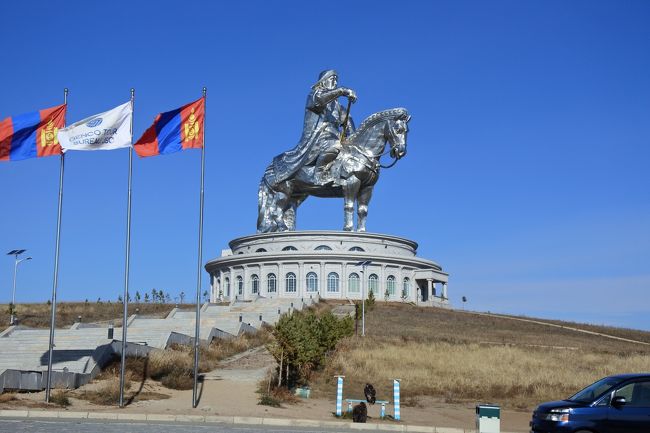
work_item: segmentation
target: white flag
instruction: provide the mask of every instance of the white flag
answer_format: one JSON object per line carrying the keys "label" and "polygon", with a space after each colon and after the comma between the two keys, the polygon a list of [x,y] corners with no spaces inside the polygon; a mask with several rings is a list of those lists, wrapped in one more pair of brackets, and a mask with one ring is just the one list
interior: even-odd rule
{"label": "white flag", "polygon": [[132,117],[132,113],[131,102],[130,101],[109,111],[95,115],[58,130],[58,139],[64,152],[68,150],[109,150],[131,146],[131,136],[130,129]]}

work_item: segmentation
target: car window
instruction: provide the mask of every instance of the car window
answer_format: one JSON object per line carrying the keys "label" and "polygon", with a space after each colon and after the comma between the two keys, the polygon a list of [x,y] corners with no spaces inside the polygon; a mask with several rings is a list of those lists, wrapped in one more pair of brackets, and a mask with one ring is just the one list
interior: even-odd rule
{"label": "car window", "polygon": [[636,384],[635,383],[631,383],[617,390],[616,391],[615,395],[620,397],[621,396],[625,398],[627,403],[630,403],[632,400],[632,395],[634,388]]}
{"label": "car window", "polygon": [[622,380],[609,377],[600,380],[590,385],[569,398],[567,400],[583,403],[590,403],[596,398],[612,388],[618,384]]}
{"label": "car window", "polygon": [[626,401],[626,407],[650,407],[650,381],[643,382],[637,382],[626,385],[616,391],[615,395],[625,397]]}
{"label": "car window", "polygon": [[600,400],[600,402],[596,405],[599,406],[605,406],[605,407],[610,405],[611,395],[611,393],[610,393]]}

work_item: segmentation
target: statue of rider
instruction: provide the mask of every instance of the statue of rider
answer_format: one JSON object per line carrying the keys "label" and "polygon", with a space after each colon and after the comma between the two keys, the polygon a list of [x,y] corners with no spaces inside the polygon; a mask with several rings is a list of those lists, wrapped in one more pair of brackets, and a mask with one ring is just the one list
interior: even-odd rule
{"label": "statue of rider", "polygon": [[341,140],[342,128],[347,116],[347,125],[346,130],[349,135],[354,131],[354,124],[346,109],[338,102],[338,97],[346,96],[352,103],[356,101],[356,93],[351,89],[343,87],[337,87],[338,81],[338,73],[334,70],[326,70],[320,73],[318,81],[314,84],[307,98],[302,136],[295,148],[275,157],[273,161],[273,171],[267,174],[267,181],[271,186],[292,177],[300,168],[311,165],[315,165],[314,175],[316,183],[323,184],[328,182],[327,174],[330,165],[336,158],[342,147]]}

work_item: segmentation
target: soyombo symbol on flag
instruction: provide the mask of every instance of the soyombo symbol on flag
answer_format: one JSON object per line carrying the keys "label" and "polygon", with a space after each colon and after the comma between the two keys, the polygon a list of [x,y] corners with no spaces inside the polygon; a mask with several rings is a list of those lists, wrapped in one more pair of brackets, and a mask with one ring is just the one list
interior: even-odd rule
{"label": "soyombo symbol on flag", "polygon": [[65,128],[59,130],[58,135],[61,146],[65,151],[72,150],[109,150],[131,146],[131,134],[130,129],[132,117],[132,107],[130,101],[113,109],[87,118],[77,122]]}
{"label": "soyombo symbol on flag", "polygon": [[204,97],[177,109],[157,115],[154,122],[134,145],[135,152],[141,157],[145,157],[172,153],[191,148],[201,148],[203,144],[204,112],[205,104]]}
{"label": "soyombo symbol on flag", "polygon": [[65,122],[66,105],[60,105],[54,107],[10,117],[0,121],[0,161],[15,161],[38,157],[43,157],[62,154],[57,135],[58,130],[64,126]]}

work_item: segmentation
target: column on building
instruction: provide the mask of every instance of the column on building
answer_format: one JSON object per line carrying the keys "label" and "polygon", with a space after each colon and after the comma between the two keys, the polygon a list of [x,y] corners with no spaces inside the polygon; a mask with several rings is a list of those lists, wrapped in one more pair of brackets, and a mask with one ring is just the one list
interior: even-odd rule
{"label": "column on building", "polygon": [[379,287],[378,287],[380,294],[379,299],[385,300],[385,292],[387,288],[386,283],[386,265],[382,263],[381,267]]}
{"label": "column on building", "polygon": [[245,300],[250,298],[249,293],[249,286],[250,282],[249,269],[247,265],[243,265],[242,270],[243,276],[242,274],[243,280],[243,299]]}
{"label": "column on building", "polygon": [[304,288],[305,284],[302,284],[303,278],[306,274],[303,270],[304,264],[304,262],[299,261],[298,264],[298,272],[296,284],[296,293],[299,299],[300,298],[304,298]]}
{"label": "column on building", "polygon": [[233,269],[231,265],[229,268],[228,266],[229,277],[228,275],[229,281],[229,286],[228,290],[229,292],[227,295],[231,301],[236,298],[235,297],[234,292],[233,293],[235,283],[234,278]]}
{"label": "column on building", "polygon": [[327,294],[326,282],[325,267],[325,262],[321,260],[320,265],[320,270],[318,274],[319,276],[319,293],[321,297],[326,298]]}
{"label": "column on building", "polygon": [[444,282],[442,284],[442,293],[441,295],[444,300],[448,299],[447,292],[447,284],[448,283]]}
{"label": "column on building", "polygon": [[427,302],[432,302],[434,297],[435,297],[435,288],[433,284],[433,279],[431,278],[427,278]]}
{"label": "column on building", "polygon": [[346,299],[344,298],[349,298],[348,283],[348,279],[347,262],[343,262],[342,265],[342,273],[340,281],[340,292],[341,298]]}

